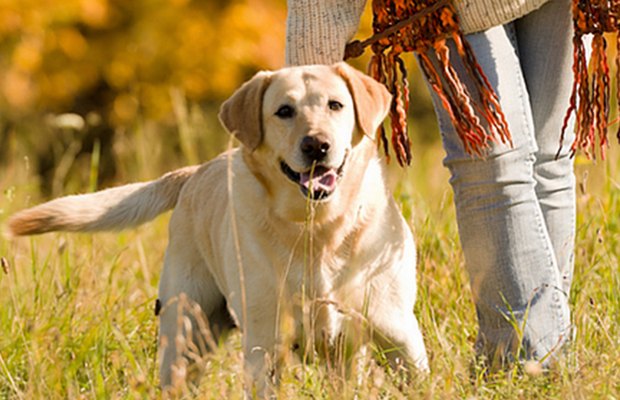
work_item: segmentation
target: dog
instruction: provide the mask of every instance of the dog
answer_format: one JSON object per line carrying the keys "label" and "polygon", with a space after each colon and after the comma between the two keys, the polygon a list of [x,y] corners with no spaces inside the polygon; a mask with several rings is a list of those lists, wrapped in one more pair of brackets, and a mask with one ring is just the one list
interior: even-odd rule
{"label": "dog", "polygon": [[[181,168],[151,182],[131,184],[90,194],[63,197],[17,213],[7,223],[11,235],[31,235],[54,231],[90,232],[126,229],[150,221],[161,213],[173,209],[169,225],[169,236],[159,288],[160,379],[162,387],[174,386],[193,362],[179,337],[200,341],[205,330],[192,308],[178,306],[181,298],[198,307],[216,338],[236,325],[241,329],[248,386],[260,394],[270,393],[270,378],[282,350],[282,314],[287,310],[293,321],[292,347],[306,350],[309,336],[315,348],[331,348],[354,320],[363,320],[355,334],[375,342],[393,363],[401,360],[423,372],[429,368],[422,336],[413,309],[416,296],[416,252],[412,234],[387,187],[385,166],[378,154],[376,132],[387,113],[392,98],[383,85],[342,62],[334,65],[285,68],[274,72],[259,72],[223,103],[219,116],[223,125],[241,144],[204,165]],[[201,354],[209,350],[196,344],[195,350]]]}

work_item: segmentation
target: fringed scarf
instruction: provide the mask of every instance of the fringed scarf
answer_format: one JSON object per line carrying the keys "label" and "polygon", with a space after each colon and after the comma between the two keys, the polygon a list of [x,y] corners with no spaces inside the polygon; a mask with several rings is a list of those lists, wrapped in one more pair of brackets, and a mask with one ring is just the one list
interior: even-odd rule
{"label": "fringed scarf", "polygon": [[[608,146],[607,129],[609,125],[610,101],[610,82],[606,40],[603,34],[613,32],[618,33],[620,21],[620,0],[573,0],[572,7],[575,34],[573,38],[574,48],[574,62],[573,66],[574,78],[573,88],[568,111],[563,124],[561,135],[561,146],[572,112],[576,114],[575,130],[576,138],[571,147],[571,154],[574,155],[577,149],[581,149],[589,158],[596,157],[596,137],[598,136],[601,158],[605,160],[605,151]],[[620,106],[620,36],[616,36],[616,97]],[[587,34],[592,34],[591,72],[589,74],[584,46],[583,37]],[[620,128],[615,134],[620,142]]]}
{"label": "fringed scarf", "polygon": [[[458,18],[452,3],[447,0],[373,0],[373,30],[376,35],[361,45],[372,45],[373,56],[369,66],[369,74],[386,85],[394,97],[389,114],[392,128],[392,146],[400,166],[411,163],[410,143],[407,133],[408,88],[406,68],[400,56],[403,52],[414,51],[418,56],[420,67],[428,82],[438,95],[449,114],[456,132],[461,139],[467,152],[481,156],[491,140],[511,141],[506,121],[500,109],[498,99],[477,62],[472,50],[458,26]],[[451,54],[446,44],[447,38],[453,38],[457,51],[475,87],[475,93],[471,93],[459,78],[450,63]],[[387,140],[384,129],[381,127],[381,137],[389,160]],[[361,46],[353,43],[346,55],[351,55],[351,49]],[[483,128],[479,116],[485,120],[488,129]]]}
{"label": "fringed scarf", "polygon": [[[451,117],[454,128],[468,153],[483,156],[491,141],[511,142],[511,137],[497,98],[458,26],[458,18],[450,0],[373,0],[373,36],[363,42],[352,42],[347,47],[345,58],[356,57],[362,54],[365,47],[370,45],[374,54],[370,61],[369,74],[387,86],[393,96],[390,112],[392,131],[392,147],[401,166],[410,164],[411,159],[410,141],[407,132],[408,89],[406,68],[399,54],[413,50],[418,56],[421,71],[442,102]],[[597,134],[603,159],[607,145],[607,129],[609,117],[610,83],[604,32],[618,32],[620,13],[620,0],[573,0],[573,13],[575,30],[574,43],[574,69],[575,80],[568,110],[562,131],[562,138],[559,144],[560,150],[570,115],[576,113],[576,139],[571,148],[572,154],[580,147],[587,156],[593,156]],[[450,64],[450,54],[445,40],[449,38],[453,39],[458,53],[476,87],[475,93],[470,93],[458,77]],[[582,35],[594,33],[592,57],[593,69],[589,77]],[[380,135],[389,161],[389,146],[385,131],[381,126]],[[620,56],[615,62],[618,73],[617,84],[620,89]],[[620,54],[620,37],[616,43]],[[620,105],[620,90],[616,93]],[[479,115],[485,120],[482,124]],[[620,129],[617,134],[620,141]]]}

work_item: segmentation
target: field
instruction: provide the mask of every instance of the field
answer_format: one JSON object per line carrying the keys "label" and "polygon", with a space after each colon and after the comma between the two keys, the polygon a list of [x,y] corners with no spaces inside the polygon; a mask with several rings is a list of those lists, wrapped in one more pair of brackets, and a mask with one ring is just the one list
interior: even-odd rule
{"label": "field", "polygon": [[[290,364],[285,371],[280,389],[280,398],[336,399],[416,398],[517,399],[611,399],[620,397],[620,281],[617,268],[620,257],[620,185],[617,179],[620,168],[620,156],[616,148],[605,162],[594,164],[577,157],[576,173],[579,181],[576,265],[571,301],[576,333],[565,360],[543,375],[532,363],[484,380],[475,364],[472,346],[477,329],[472,301],[459,243],[447,174],[441,165],[442,151],[436,142],[416,150],[413,166],[405,171],[391,167],[395,195],[413,229],[419,252],[419,298],[415,311],[421,323],[430,357],[431,375],[404,382],[399,374],[385,369],[375,361],[367,361],[359,378],[345,379],[337,365]],[[159,397],[157,370],[157,320],[153,312],[167,234],[167,215],[136,230],[113,234],[53,234],[0,242],[3,270],[0,274],[0,399],[122,399]],[[162,166],[158,161],[166,156],[166,148],[148,126],[139,126],[133,142],[125,140],[117,143],[119,168],[128,180],[149,180],[196,157],[186,153]],[[14,211],[41,202],[38,178],[29,165],[27,149],[16,134],[12,139],[13,158],[0,172],[0,224]],[[206,373],[196,398],[242,398],[241,340],[237,333],[204,360]],[[201,144],[196,137],[203,134],[212,136],[210,155],[226,147],[227,139],[219,128],[207,128],[216,122],[208,115],[193,127],[194,136],[189,135],[190,148]],[[83,191],[96,187],[99,160],[95,155],[85,164],[71,164],[83,178],[82,183],[68,182],[61,191],[70,194],[71,183]],[[190,397],[190,391],[180,392],[179,397]],[[183,120],[181,126],[192,125]]]}

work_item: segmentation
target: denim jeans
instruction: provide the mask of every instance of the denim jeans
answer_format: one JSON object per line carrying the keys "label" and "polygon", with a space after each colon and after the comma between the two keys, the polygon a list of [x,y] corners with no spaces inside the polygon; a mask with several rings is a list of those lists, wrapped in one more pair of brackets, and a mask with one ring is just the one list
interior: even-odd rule
{"label": "denim jeans", "polygon": [[[568,298],[572,278],[575,225],[575,181],[572,162],[568,151],[573,139],[571,123],[560,156],[556,159],[560,144],[560,131],[569,102],[572,85],[572,23],[569,0],[551,0],[538,10],[509,24],[466,36],[481,66],[498,97],[513,139],[513,146],[494,143],[484,159],[468,156],[455,133],[447,113],[436,95],[432,93],[446,155],[444,163],[451,173],[450,183],[453,189],[459,233],[479,322],[479,330],[475,346],[477,352],[495,362],[514,357],[539,360],[546,366],[566,341],[570,339],[571,323]],[[458,57],[452,57],[453,64],[462,80],[474,90]]]}

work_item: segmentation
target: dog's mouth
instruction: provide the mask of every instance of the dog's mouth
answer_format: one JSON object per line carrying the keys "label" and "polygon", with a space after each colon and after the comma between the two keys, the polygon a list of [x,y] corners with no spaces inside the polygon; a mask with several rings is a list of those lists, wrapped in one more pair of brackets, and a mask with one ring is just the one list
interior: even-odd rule
{"label": "dog's mouth", "polygon": [[337,168],[331,168],[320,165],[316,165],[308,170],[303,172],[296,172],[287,164],[283,161],[280,161],[280,166],[282,171],[290,180],[298,185],[304,197],[308,198],[315,201],[327,200],[334,192],[337,186],[338,182],[342,176],[346,159],[346,155],[341,165]]}

